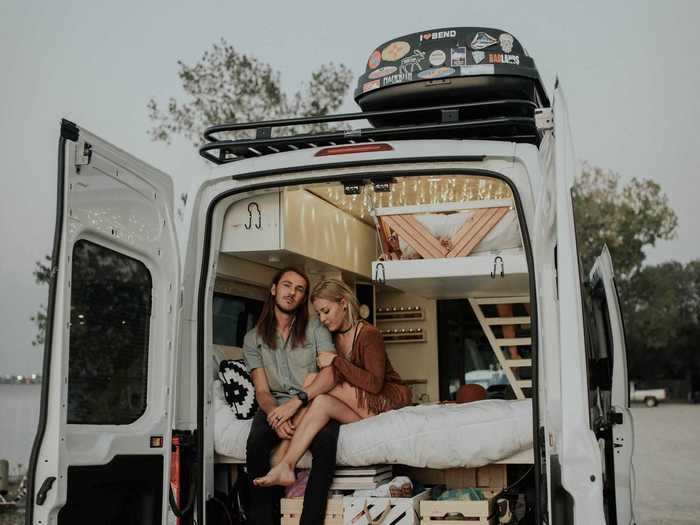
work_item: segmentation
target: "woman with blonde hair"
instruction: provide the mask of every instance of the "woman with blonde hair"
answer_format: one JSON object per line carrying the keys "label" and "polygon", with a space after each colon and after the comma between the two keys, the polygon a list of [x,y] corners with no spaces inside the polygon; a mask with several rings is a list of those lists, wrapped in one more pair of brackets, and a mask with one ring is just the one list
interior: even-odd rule
{"label": "woman with blonde hair", "polygon": [[253,480],[259,486],[290,485],[294,482],[294,468],[318,431],[333,418],[342,424],[354,422],[386,411],[403,407],[411,402],[411,393],[391,364],[386,353],[381,333],[372,325],[361,318],[358,300],[348,286],[340,280],[328,279],[317,284],[309,297],[322,323],[333,335],[337,354],[319,355],[320,374],[332,374],[337,385],[326,394],[315,397],[300,420],[296,422],[296,428],[290,444],[280,462],[272,468],[266,476]]}

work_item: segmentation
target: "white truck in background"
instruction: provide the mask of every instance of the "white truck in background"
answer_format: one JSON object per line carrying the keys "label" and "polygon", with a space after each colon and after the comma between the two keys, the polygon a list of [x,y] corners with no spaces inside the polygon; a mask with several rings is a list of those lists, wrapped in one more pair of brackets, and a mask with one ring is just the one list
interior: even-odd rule
{"label": "white truck in background", "polygon": [[668,398],[667,390],[665,388],[651,389],[637,389],[635,382],[630,382],[630,402],[643,402],[648,407],[655,407],[662,401],[666,401]]}

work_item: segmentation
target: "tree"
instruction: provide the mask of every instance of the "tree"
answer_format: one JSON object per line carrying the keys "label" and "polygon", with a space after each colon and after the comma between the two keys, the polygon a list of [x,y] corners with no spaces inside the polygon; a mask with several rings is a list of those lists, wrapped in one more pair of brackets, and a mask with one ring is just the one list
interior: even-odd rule
{"label": "tree", "polygon": [[[179,75],[187,100],[182,103],[171,96],[164,109],[153,98],[148,102],[149,118],[155,123],[149,132],[151,139],[170,143],[173,135],[182,135],[196,146],[201,144],[203,131],[209,126],[217,124],[277,119],[294,116],[307,117],[324,115],[337,110],[341,105],[352,79],[352,72],[343,65],[325,64],[315,70],[309,82],[299,91],[290,96],[283,92],[280,82],[280,75],[268,65],[251,56],[238,52],[223,39],[204,53],[199,61],[192,66],[178,60]],[[313,130],[325,128],[316,125]]]}
{"label": "tree", "polygon": [[[321,116],[337,110],[342,103],[352,79],[352,72],[344,65],[324,64],[314,71],[309,82],[291,96],[283,92],[280,82],[280,75],[270,66],[249,55],[239,53],[223,39],[202,55],[200,61],[191,66],[178,60],[179,75],[187,100],[182,103],[171,96],[164,109],[153,98],[148,102],[149,118],[155,123],[148,133],[153,140],[170,143],[174,135],[182,135],[197,147],[201,144],[203,131],[208,127],[215,124],[275,119],[296,116]],[[43,346],[45,340],[46,320],[46,305],[41,305],[39,310],[31,319],[38,327],[32,345]],[[42,285],[49,283],[51,258],[47,254],[44,261],[36,261],[33,274],[37,284]],[[304,128],[296,128],[296,132],[326,129],[323,124]]]}
{"label": "tree", "polygon": [[641,270],[645,257],[644,249],[655,245],[658,240],[674,239],[677,226],[677,218],[659,184],[653,181],[634,178],[622,187],[620,183],[620,176],[610,171],[584,164],[583,169],[573,188],[574,209],[579,247],[584,269],[589,270],[604,243],[609,247],[617,275],[627,277]]}
{"label": "tree", "polygon": [[626,324],[626,332],[631,376],[635,378],[681,378],[691,375],[700,376],[700,355],[697,351],[697,342],[700,338],[700,259],[684,264],[674,261],[645,267],[629,279],[625,287],[625,296],[622,306]]}

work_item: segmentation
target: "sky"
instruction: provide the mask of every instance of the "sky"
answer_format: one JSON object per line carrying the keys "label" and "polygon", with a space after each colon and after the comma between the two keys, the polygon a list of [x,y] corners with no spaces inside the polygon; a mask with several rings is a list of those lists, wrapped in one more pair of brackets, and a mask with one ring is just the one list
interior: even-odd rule
{"label": "sky", "polygon": [[[33,283],[34,262],[50,252],[54,230],[56,178],[56,155],[60,119],[66,117],[173,176],[178,194],[209,169],[189,142],[177,140],[170,146],[150,141],[147,102],[152,97],[163,104],[170,96],[183,97],[177,77],[177,60],[192,64],[214,43],[224,38],[240,51],[251,54],[280,71],[286,91],[297,91],[318,65],[328,62],[345,63],[357,77],[374,47],[401,35],[434,28],[470,26],[496,27],[512,33],[529,50],[550,93],[557,76],[567,96],[577,159],[620,173],[625,181],[632,177],[653,179],[661,185],[679,218],[677,239],[659,244],[648,252],[649,263],[700,258],[698,188],[696,178],[700,172],[700,142],[698,138],[700,69],[698,65],[700,2],[690,1],[579,2],[558,0],[521,2],[496,0],[347,2],[310,1],[282,2],[123,0],[119,2],[8,0],[0,1],[0,131],[1,179],[7,199],[0,208],[0,374],[31,374],[41,370],[42,349],[30,345],[36,330],[29,319],[46,300],[47,290]],[[341,110],[358,110],[350,96]]]}

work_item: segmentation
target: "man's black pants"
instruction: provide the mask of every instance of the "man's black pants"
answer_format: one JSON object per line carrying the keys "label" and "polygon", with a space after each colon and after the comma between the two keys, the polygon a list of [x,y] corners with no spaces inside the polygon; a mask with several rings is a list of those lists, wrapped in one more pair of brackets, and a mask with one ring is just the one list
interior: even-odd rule
{"label": "man's black pants", "polygon": [[[336,421],[331,420],[316,436],[310,446],[313,462],[305,492],[303,509],[299,525],[323,525],[326,509],[328,492],[334,476],[339,425]],[[258,410],[253,419],[247,443],[247,463],[248,473],[251,480],[266,475],[270,468],[270,453],[281,440],[267,422],[266,415],[262,410]],[[250,505],[247,522],[251,525],[280,525],[280,499],[283,493],[282,487],[261,487],[251,486]]]}

